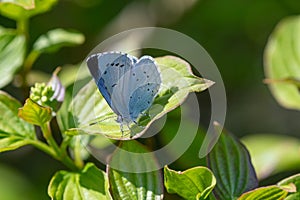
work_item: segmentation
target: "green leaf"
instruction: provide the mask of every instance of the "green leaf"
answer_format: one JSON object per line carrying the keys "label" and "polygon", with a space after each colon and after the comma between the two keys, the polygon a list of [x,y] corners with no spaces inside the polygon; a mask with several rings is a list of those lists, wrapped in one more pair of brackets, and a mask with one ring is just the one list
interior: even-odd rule
{"label": "green leaf", "polygon": [[52,109],[49,107],[45,107],[41,106],[33,101],[29,98],[28,98],[25,103],[23,107],[19,109],[19,114],[18,112],[19,117],[32,124],[36,125],[41,126],[46,123],[50,121],[52,117]]}
{"label": "green leaf", "polygon": [[109,199],[107,178],[105,173],[97,168],[94,164],[89,163],[79,172],[58,171],[52,178],[48,187],[48,195],[54,200],[97,200],[104,200]]}
{"label": "green leaf", "polygon": [[23,35],[19,35],[14,31],[0,27],[0,61],[1,59],[0,66],[0,73],[2,76],[0,80],[0,88],[4,87],[6,85],[10,82],[11,82],[15,73],[21,66],[24,60],[25,48],[25,38]]}
{"label": "green leaf", "polygon": [[1,112],[0,119],[0,152],[2,152],[16,149],[22,146],[29,144],[31,140],[35,140],[35,134],[34,127],[30,124],[24,121],[18,117],[18,109],[21,105],[19,102],[4,92],[0,91],[0,114]]}
{"label": "green leaf", "polygon": [[287,196],[284,200],[299,200],[300,198],[300,193],[298,192],[296,193],[294,193]]}
{"label": "green leaf", "polygon": [[164,181],[166,189],[170,193],[176,193],[185,199],[192,200],[199,199],[203,200],[207,198],[215,186],[216,184],[216,180],[212,172],[208,168],[204,167],[197,167],[189,169],[183,172],[179,172],[171,170],[165,165],[164,172]]}
{"label": "green leaf", "polygon": [[108,167],[108,174],[110,186],[112,193],[113,198],[116,199],[141,200],[146,199],[150,200],[153,199],[157,200],[162,199],[163,195],[163,188],[162,179],[160,171],[157,171],[158,167],[155,159],[152,153],[148,152],[148,150],[142,145],[136,141],[123,141],[117,150],[113,154]]}
{"label": "green leaf", "polygon": [[58,1],[56,0],[2,0],[0,3],[0,12],[2,15],[15,20],[22,20],[22,18],[28,18],[38,14],[43,13],[51,9],[53,5]]}
{"label": "green leaf", "polygon": [[278,186],[270,186],[266,187],[261,187],[257,189],[250,191],[242,195],[238,200],[254,200],[252,199],[259,200],[276,200],[283,199],[287,196],[288,192],[288,191],[285,190]]}
{"label": "green leaf", "polygon": [[265,51],[265,72],[266,76],[269,80],[270,84],[270,89],[272,93],[278,102],[283,106],[287,108],[294,109],[300,109],[300,96],[299,92],[300,68],[300,41],[299,37],[300,31],[300,16],[295,16],[293,17],[289,17],[284,19],[279,23],[270,37],[267,45]]}
{"label": "green leaf", "polygon": [[33,47],[33,51],[40,53],[38,54],[45,53],[52,53],[57,51],[61,48],[63,47],[79,45],[83,43],[85,39],[83,34],[74,31],[62,29],[58,28],[60,29],[54,29],[49,31],[44,35],[40,36],[34,44]]}
{"label": "green leaf", "polygon": [[73,85],[72,87],[72,85],[68,87],[67,86],[65,93],[65,97],[60,109],[57,113],[57,121],[60,129],[62,133],[71,128],[73,128],[75,127],[74,118],[71,112],[69,112],[69,106],[72,100]]}
{"label": "green leaf", "polygon": [[283,186],[293,184],[295,185],[296,189],[297,192],[300,193],[300,174],[295,174],[297,175],[294,175],[285,179],[284,179],[278,183],[279,186]]}
{"label": "green leaf", "polygon": [[143,134],[154,121],[182,104],[190,92],[199,92],[204,90],[211,86],[213,82],[197,77],[193,75],[189,64],[186,62],[176,57],[170,56],[156,58],[162,79],[162,85],[158,95],[157,96],[152,105],[146,112],[137,119],[138,125],[134,124],[130,127],[130,131],[125,125],[123,133],[121,131],[120,124],[116,122],[117,116],[111,109],[98,90],[93,80],[80,90],[80,92],[74,97],[71,107],[73,114],[77,120],[79,133],[99,134],[100,133],[110,138],[124,140],[136,138]]}
{"label": "green leaf", "polygon": [[258,178],[261,179],[265,178],[273,174],[281,172],[288,170],[294,170],[299,168],[300,162],[299,152],[300,144],[300,140],[297,138],[285,135],[271,134],[252,134],[241,139],[249,151],[251,155],[252,161],[255,169],[257,173]]}
{"label": "green leaf", "polygon": [[[223,130],[221,135],[218,141],[208,156],[208,164],[215,176],[217,180],[217,184],[214,193],[221,199],[234,199],[238,197],[243,193],[257,187],[258,183],[254,169],[251,162],[250,156],[246,148],[234,136],[227,132]],[[215,123],[216,131],[220,132],[220,126]]]}

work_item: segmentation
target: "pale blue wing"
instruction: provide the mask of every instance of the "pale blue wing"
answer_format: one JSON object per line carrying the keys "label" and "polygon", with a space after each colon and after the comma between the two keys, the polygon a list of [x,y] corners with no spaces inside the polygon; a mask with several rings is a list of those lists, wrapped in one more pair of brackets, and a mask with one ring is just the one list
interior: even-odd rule
{"label": "pale blue wing", "polygon": [[128,90],[127,94],[125,98],[128,102],[128,106],[129,114],[132,120],[136,120],[139,115],[140,114],[151,106],[155,97],[157,94],[161,84],[161,77],[155,62],[150,56],[142,56],[137,62],[134,66],[132,70],[130,70],[131,78],[128,86]]}
{"label": "pale blue wing", "polygon": [[129,104],[129,112],[130,118],[134,121],[136,120],[141,113],[149,108],[152,104],[154,99],[157,94],[160,85],[156,83],[147,83],[147,84],[140,87],[135,90],[130,97]]}
{"label": "pale blue wing", "polygon": [[88,67],[102,95],[106,100],[112,109],[119,117],[119,123],[129,123],[136,120],[140,114],[151,106],[153,101],[159,90],[161,82],[160,72],[159,72],[154,60],[149,56],[144,56],[138,60],[133,56],[116,52],[111,52],[109,53],[97,54],[90,56],[87,60]]}
{"label": "pale blue wing", "polygon": [[87,64],[90,71],[102,95],[105,99],[114,112],[118,115],[123,114],[118,110],[118,106],[114,104],[118,104],[120,100],[116,102],[112,99],[112,95],[114,88],[120,83],[120,79],[128,70],[132,68],[133,64],[133,60],[126,55],[128,54],[124,54],[116,52],[111,52],[109,53],[95,54],[91,56],[87,59]]}

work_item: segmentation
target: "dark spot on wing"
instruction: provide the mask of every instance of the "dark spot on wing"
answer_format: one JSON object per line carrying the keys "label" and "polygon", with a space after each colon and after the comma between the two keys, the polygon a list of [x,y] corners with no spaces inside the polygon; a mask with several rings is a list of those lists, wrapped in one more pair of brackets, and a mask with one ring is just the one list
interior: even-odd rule
{"label": "dark spot on wing", "polygon": [[115,66],[118,66],[119,64],[120,63],[116,63]]}
{"label": "dark spot on wing", "polygon": [[114,66],[114,63],[111,63],[111,66]]}
{"label": "dark spot on wing", "polygon": [[122,68],[124,65],[125,64],[121,64],[120,67]]}
{"label": "dark spot on wing", "polygon": [[107,74],[107,71],[104,71],[104,74]]}
{"label": "dark spot on wing", "polygon": [[110,87],[114,87],[118,84],[114,84]]}
{"label": "dark spot on wing", "polygon": [[135,73],[131,74],[134,76],[135,76]]}

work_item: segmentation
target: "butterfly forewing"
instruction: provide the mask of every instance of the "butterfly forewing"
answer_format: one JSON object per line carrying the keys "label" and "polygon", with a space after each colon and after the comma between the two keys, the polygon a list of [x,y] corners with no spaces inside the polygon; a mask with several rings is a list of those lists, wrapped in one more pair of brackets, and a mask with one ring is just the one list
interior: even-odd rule
{"label": "butterfly forewing", "polygon": [[113,110],[117,115],[121,113],[117,110],[112,102],[112,96],[114,88],[118,84],[121,77],[130,69],[132,64],[132,60],[126,56],[126,54],[116,52],[111,53],[107,53],[97,54],[90,56],[87,60],[87,64],[90,71],[102,95]]}

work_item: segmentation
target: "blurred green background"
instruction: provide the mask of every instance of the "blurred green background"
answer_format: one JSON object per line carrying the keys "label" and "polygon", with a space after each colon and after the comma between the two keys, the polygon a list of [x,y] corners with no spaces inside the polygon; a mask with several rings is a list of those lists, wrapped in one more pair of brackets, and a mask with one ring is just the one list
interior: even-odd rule
{"label": "blurred green background", "polygon": [[[81,62],[96,45],[108,37],[121,31],[135,27],[152,26],[166,27],[184,33],[200,43],[212,57],[219,69],[226,87],[228,108],[225,127],[239,137],[254,133],[272,133],[299,136],[300,125],[299,121],[300,113],[296,111],[288,110],[279,106],[271,94],[267,86],[263,84],[264,75],[263,62],[263,52],[269,36],[278,22],[286,16],[296,15],[300,13],[300,0],[254,0],[250,1],[230,0],[140,0],[133,1],[83,0],[62,0],[51,11],[34,17],[30,22],[31,43],[40,35],[54,28],[69,28],[78,30],[86,36],[86,41],[83,45],[72,48],[64,48],[57,53],[44,55],[39,58],[33,68],[50,73],[58,66],[68,63],[75,64]],[[26,147],[15,151],[0,154],[0,172],[0,193],[11,191],[2,186],[10,181],[24,185],[23,190],[30,191],[24,199],[48,199],[46,190],[51,177],[58,169],[66,169],[62,165],[46,155],[30,147]],[[205,92],[198,95],[201,102],[202,124],[206,125],[209,118],[209,94]],[[0,16],[0,24],[7,27],[15,27],[14,21]],[[13,95],[17,95],[17,89],[12,84],[3,89]],[[19,174],[14,178],[3,178],[2,173],[7,174],[12,170]]]}

